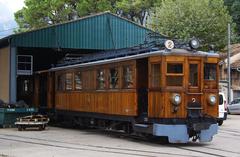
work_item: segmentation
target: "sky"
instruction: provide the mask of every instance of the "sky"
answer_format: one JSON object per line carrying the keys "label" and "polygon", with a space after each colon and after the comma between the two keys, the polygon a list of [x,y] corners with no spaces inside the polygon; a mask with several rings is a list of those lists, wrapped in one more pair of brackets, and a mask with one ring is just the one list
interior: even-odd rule
{"label": "sky", "polygon": [[21,9],[24,5],[24,0],[0,0],[0,38],[4,38],[2,37],[9,35],[13,33],[13,28],[16,28],[17,26],[17,25],[14,19],[14,12],[15,12]]}

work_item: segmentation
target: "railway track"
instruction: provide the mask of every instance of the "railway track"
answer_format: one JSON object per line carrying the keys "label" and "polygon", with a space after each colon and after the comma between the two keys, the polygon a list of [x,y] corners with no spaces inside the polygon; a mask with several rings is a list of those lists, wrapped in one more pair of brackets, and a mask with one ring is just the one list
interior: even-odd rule
{"label": "railway track", "polygon": [[[232,156],[236,156],[239,155],[239,152],[229,151],[223,149],[219,149],[203,145],[202,146],[203,150],[198,148],[196,148],[192,147],[198,144],[176,145],[157,145],[155,146],[164,147],[169,147],[178,150],[186,151],[189,155],[185,154],[161,151],[152,151],[136,149],[128,148],[113,147],[97,145],[85,144],[69,142],[66,142],[58,140],[54,140],[38,138],[29,137],[16,135],[4,134],[0,134],[0,139],[10,141],[23,143],[30,144],[39,145],[47,147],[53,147],[57,148],[73,150],[88,151],[100,152],[114,154],[126,155],[133,156],[154,157],[160,156],[162,155],[171,156],[202,157],[209,156],[226,157],[228,156],[220,155],[224,152],[227,153]],[[136,138],[133,139],[138,140],[142,140],[148,144],[146,139]],[[120,134],[116,136],[122,136],[126,138],[131,138],[133,137],[125,136],[124,136]],[[191,153],[196,153],[200,155],[194,155]],[[211,152],[209,150],[214,151],[210,153]]]}
{"label": "railway track", "polygon": [[[156,157],[160,155],[177,156],[186,156],[186,155],[175,153],[158,152],[150,151],[146,151],[135,149],[122,148],[108,147],[102,146],[90,145],[75,143],[71,143],[53,140],[48,140],[36,138],[32,138],[17,136],[12,136],[10,135],[12,137],[19,138],[17,139],[8,138],[10,137],[7,135],[8,137],[1,137],[3,135],[0,135],[0,140],[4,140],[18,142],[30,144],[45,146],[49,147],[62,148],[66,149],[75,150],[90,151],[107,153],[116,154],[128,155],[135,156],[152,157]],[[192,156],[195,157],[199,157],[197,156]],[[64,144],[65,146],[61,145]],[[48,143],[43,143],[46,142]],[[65,145],[67,144],[68,146]]]}

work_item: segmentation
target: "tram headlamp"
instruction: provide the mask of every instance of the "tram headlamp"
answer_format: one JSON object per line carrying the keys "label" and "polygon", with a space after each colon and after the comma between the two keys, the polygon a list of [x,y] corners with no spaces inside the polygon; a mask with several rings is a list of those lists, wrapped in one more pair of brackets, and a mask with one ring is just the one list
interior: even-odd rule
{"label": "tram headlamp", "polygon": [[178,106],[181,102],[181,98],[180,94],[176,93],[172,94],[172,95],[170,99],[171,103],[176,106]]}
{"label": "tram headlamp", "polygon": [[210,94],[212,95],[209,95],[208,101],[210,105],[215,105],[217,100],[216,95]]}
{"label": "tram headlamp", "polygon": [[192,49],[196,49],[199,48],[200,44],[198,40],[195,38],[194,38],[190,40],[189,44]]}

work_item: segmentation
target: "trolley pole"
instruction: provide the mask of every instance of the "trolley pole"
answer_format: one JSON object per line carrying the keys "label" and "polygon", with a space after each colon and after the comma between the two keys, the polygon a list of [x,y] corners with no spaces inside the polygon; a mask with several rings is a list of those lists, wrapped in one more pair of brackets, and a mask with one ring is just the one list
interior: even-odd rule
{"label": "trolley pole", "polygon": [[230,49],[231,35],[230,24],[228,24],[228,54],[227,55],[228,59],[226,60],[228,60],[227,64],[228,72],[228,105],[231,101],[231,72],[230,63],[231,65],[230,60],[230,51],[231,53]]}

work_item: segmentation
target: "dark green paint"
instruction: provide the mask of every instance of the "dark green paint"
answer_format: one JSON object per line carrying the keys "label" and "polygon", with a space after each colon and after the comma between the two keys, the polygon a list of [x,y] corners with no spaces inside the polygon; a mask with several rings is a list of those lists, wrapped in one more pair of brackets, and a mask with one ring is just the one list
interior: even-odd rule
{"label": "dark green paint", "polygon": [[74,21],[37,30],[20,34],[13,35],[11,41],[11,45],[18,47],[33,47],[60,48],[83,49],[94,49],[101,50],[112,49],[116,49],[134,46],[145,42],[146,36],[151,30],[140,26],[110,13],[106,12],[95,16],[86,17],[79,20]]}

